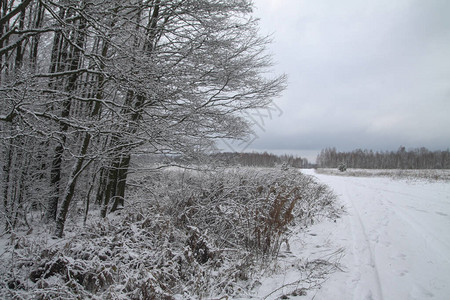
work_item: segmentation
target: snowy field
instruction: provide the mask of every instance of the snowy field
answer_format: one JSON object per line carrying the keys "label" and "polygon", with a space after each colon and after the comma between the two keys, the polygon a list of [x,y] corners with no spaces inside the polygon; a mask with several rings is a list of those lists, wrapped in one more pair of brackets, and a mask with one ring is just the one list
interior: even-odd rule
{"label": "snowy field", "polygon": [[[307,296],[288,297],[292,299],[376,300],[383,299],[409,299],[413,300],[434,299],[444,300],[450,298],[450,182],[445,180],[435,181],[415,179],[409,180],[384,177],[351,177],[317,174],[312,170],[303,170],[303,172],[317,177],[319,181],[330,186],[338,196],[338,200],[346,207],[347,213],[335,222],[328,221],[312,226],[306,234],[292,238],[291,243],[292,255],[305,259],[330,258],[336,260],[336,256],[340,253],[339,249],[343,249],[343,255],[339,262],[339,270],[331,275],[322,285],[320,289],[307,291]],[[297,274],[288,271],[286,275],[267,279],[260,289],[260,296],[266,295],[278,285],[295,281]],[[274,298],[287,293],[287,288],[267,298]],[[292,249],[295,244],[300,248]]]}
{"label": "snowy field", "polygon": [[317,173],[327,175],[349,176],[364,177],[388,177],[396,179],[418,180],[441,181],[450,181],[450,170],[446,169],[421,169],[417,170],[409,169],[366,169],[348,168],[345,172],[341,172],[336,168],[321,168],[316,170]]}

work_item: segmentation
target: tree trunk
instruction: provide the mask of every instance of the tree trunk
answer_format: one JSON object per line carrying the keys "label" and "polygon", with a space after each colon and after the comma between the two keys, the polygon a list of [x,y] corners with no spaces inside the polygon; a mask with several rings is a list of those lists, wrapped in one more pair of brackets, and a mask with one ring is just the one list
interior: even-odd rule
{"label": "tree trunk", "polygon": [[[60,125],[60,130],[61,134],[60,141],[55,148],[55,153],[52,165],[51,176],[51,184],[53,192],[49,200],[47,215],[48,220],[55,220],[58,207],[62,169],[62,159],[64,152],[64,146],[66,142],[66,134],[69,128],[66,122],[65,122]],[[76,37],[75,43],[76,47],[73,47],[70,63],[69,71],[74,71],[79,68],[81,61],[81,50],[84,46],[85,42],[85,37],[84,30],[86,26],[86,21],[82,17],[75,35]],[[59,62],[60,59],[64,59],[64,54],[60,57],[60,53],[56,54],[60,48],[61,42],[61,38],[60,34],[56,34],[53,49],[52,58],[56,60],[51,67],[51,71],[55,71],[58,70]],[[78,73],[74,73],[69,76],[65,90],[70,93],[76,91],[76,82],[78,78]],[[69,118],[72,104],[71,98],[64,100],[61,115],[63,119]],[[61,7],[60,16],[64,16],[64,9]],[[62,46],[65,51],[65,47],[64,44],[68,41],[64,41]]]}
{"label": "tree trunk", "polygon": [[[115,157],[114,157],[108,172],[108,179],[102,195],[103,200],[102,203],[101,216],[106,217],[110,200],[114,198],[114,201],[110,211],[112,212],[116,211],[118,207],[124,205],[126,183],[129,170],[130,156],[130,149],[126,146],[122,146],[118,152],[122,152]],[[146,99],[144,95],[138,94],[131,90],[129,90],[126,97],[125,103],[125,107],[122,111],[122,114],[127,116],[133,125],[127,129],[128,132],[134,134],[138,129],[137,123],[142,119],[141,110],[145,103]],[[157,28],[160,9],[160,1],[156,0],[149,15],[146,34],[147,38],[143,46],[143,49],[149,56],[153,50],[154,44],[157,34]],[[113,138],[111,144],[116,144],[120,145],[121,141],[117,139]],[[141,14],[137,14],[137,25],[140,21]],[[135,30],[139,30],[138,26]]]}
{"label": "tree trunk", "polygon": [[[38,55],[38,50],[40,38],[40,35],[34,35],[32,38],[30,49],[30,61],[33,71],[36,67],[36,66]],[[44,11],[43,7],[42,2],[39,1],[38,5],[34,14],[34,27],[37,28],[41,28],[42,26],[43,21],[44,17]]]}
{"label": "tree trunk", "polygon": [[120,165],[118,170],[117,177],[116,187],[114,199],[114,202],[112,206],[111,211],[112,212],[117,211],[118,207],[122,207],[124,206],[125,194],[126,182],[129,168],[130,158],[131,158],[130,154],[128,154],[121,157]]}
{"label": "tree trunk", "polygon": [[102,218],[106,217],[106,215],[108,211],[108,206],[111,199],[115,197],[118,178],[118,173],[120,165],[120,160],[119,162],[116,158],[111,165],[107,172],[108,175],[107,182],[103,197],[101,212],[101,216]]}
{"label": "tree trunk", "polygon": [[2,178],[3,180],[3,198],[4,196],[3,203],[6,220],[5,229],[6,233],[7,231],[8,233],[11,228],[10,227],[10,222],[8,221],[9,215],[8,203],[9,191],[11,176],[10,171],[11,173],[12,153],[12,146],[13,145],[9,144],[6,150],[6,161],[4,166],[3,167],[3,174],[4,178]]}
{"label": "tree trunk", "polygon": [[67,185],[58,215],[56,219],[56,223],[55,236],[61,238],[63,234],[67,215],[69,208],[71,202],[74,196],[77,180],[79,176],[83,170],[92,160],[83,166],[86,154],[90,143],[91,136],[88,132],[84,138],[82,147],[79,155],[72,169]]}
{"label": "tree trunk", "polygon": [[61,172],[62,156],[64,151],[62,143],[59,143],[55,149],[55,154],[53,158],[51,171],[50,176],[50,184],[52,188],[52,192],[49,199],[47,207],[47,220],[55,221],[57,214],[60,190]]}
{"label": "tree trunk", "polygon": [[[22,42],[21,42],[17,45],[16,50],[15,67],[16,69],[20,69],[22,67],[23,61],[23,55]],[[24,28],[25,14],[25,7],[22,11],[21,9],[19,20],[19,30],[21,30],[21,32]],[[22,35],[18,35],[18,39],[20,39],[20,36]]]}

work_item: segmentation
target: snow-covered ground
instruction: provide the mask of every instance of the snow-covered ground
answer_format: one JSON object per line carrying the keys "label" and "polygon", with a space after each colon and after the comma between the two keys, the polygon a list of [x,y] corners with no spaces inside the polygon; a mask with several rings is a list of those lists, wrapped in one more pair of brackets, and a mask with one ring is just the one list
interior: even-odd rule
{"label": "snow-covered ground", "polygon": [[[320,174],[329,175],[347,176],[368,177],[390,177],[396,179],[406,179],[410,180],[421,179],[425,179],[431,181],[450,181],[450,169],[359,169],[351,168],[344,172],[340,172],[337,168],[321,168],[316,171]],[[309,170],[310,173],[312,170]]]}
{"label": "snow-covered ground", "polygon": [[[265,299],[275,299],[290,293],[298,280],[306,275],[294,265],[317,259],[333,262],[339,262],[339,270],[330,275],[322,284],[321,289],[309,289],[306,296],[291,296],[283,298],[296,299],[371,300],[391,299],[412,300],[436,299],[443,300],[450,299],[450,181],[432,182],[428,180],[402,180],[385,177],[347,177],[315,174],[314,170],[305,170],[301,172],[318,177],[319,181],[330,186],[338,196],[338,200],[348,211],[335,221],[328,220],[310,227],[307,231],[292,237],[290,241],[291,248],[285,263],[286,271],[265,279],[259,287],[257,297]],[[311,283],[320,283],[320,279]],[[286,285],[281,289],[277,288]]]}
{"label": "snow-covered ground", "polygon": [[307,298],[322,299],[351,299],[355,300],[384,299],[450,299],[450,182],[440,182],[396,180],[388,178],[331,176],[314,174],[314,170],[304,170],[332,188],[346,209],[348,213],[335,223],[329,222],[310,229],[319,237],[326,236],[336,247],[345,247],[345,255],[341,261],[344,272],[336,272],[323,284],[322,288]]}
{"label": "snow-covered ground", "polygon": [[[278,299],[319,300],[323,299],[344,300],[425,300],[429,299],[442,300],[450,299],[450,181],[446,180],[433,181],[428,179],[394,179],[390,177],[352,177],[317,174],[312,170],[302,170],[303,173],[316,177],[318,181],[328,185],[338,197],[337,202],[347,210],[338,218],[326,219],[307,228],[294,228],[288,243],[282,245],[275,275],[271,265],[265,274],[261,274],[262,280],[255,282],[253,291],[245,292],[248,286],[244,285],[241,299]],[[5,253],[7,239],[0,240],[0,259]]]}

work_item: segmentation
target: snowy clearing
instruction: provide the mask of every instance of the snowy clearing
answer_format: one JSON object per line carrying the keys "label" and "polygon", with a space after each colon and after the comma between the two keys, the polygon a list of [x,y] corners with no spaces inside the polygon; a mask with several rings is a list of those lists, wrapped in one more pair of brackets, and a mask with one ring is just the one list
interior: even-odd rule
{"label": "snowy clearing", "polygon": [[[325,240],[330,243],[321,245],[322,253],[330,253],[341,247],[345,249],[344,257],[340,260],[342,272],[336,272],[316,291],[309,291],[307,297],[297,297],[297,299],[352,299],[356,300],[399,299],[450,299],[450,181],[431,182],[426,180],[402,180],[380,177],[350,177],[315,174],[313,170],[303,170],[304,173],[316,176],[321,182],[330,186],[338,196],[338,200],[346,207],[348,213],[335,222],[325,222],[309,228],[309,239],[317,237],[317,244]],[[307,252],[314,247],[314,243],[308,246]]]}

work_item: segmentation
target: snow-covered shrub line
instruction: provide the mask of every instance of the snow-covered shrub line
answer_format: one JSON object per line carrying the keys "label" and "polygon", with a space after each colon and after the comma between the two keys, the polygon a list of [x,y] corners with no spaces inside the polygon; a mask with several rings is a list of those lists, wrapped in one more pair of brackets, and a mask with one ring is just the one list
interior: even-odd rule
{"label": "snow-covered shrub line", "polygon": [[97,219],[86,226],[69,233],[67,238],[56,243],[52,240],[38,235],[23,236],[10,242],[6,248],[7,252],[0,258],[2,267],[0,290],[0,297],[13,298],[53,299],[58,297],[68,299],[194,299],[207,297],[236,296],[252,288],[258,276],[260,268],[276,258],[281,244],[288,238],[291,226],[305,227],[325,217],[334,217],[337,213],[334,204],[335,197],[328,188],[293,170],[255,169],[230,168],[207,172],[171,170],[134,177],[129,189],[126,207],[118,214],[108,219]]}

